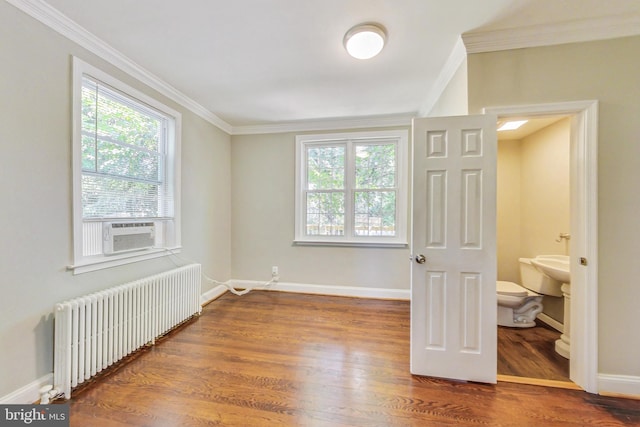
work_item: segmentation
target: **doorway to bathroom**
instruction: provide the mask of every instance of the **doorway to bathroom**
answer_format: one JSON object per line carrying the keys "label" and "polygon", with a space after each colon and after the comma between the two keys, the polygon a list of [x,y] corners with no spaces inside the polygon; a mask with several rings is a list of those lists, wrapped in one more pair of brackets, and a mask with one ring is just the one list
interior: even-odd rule
{"label": "doorway to bathroom", "polygon": [[[587,392],[597,393],[597,324],[597,101],[572,101],[562,103],[486,108],[483,115],[413,119],[414,172],[411,283],[411,370],[414,374],[483,382],[495,382],[497,364],[496,309],[496,172],[496,120],[519,117],[569,116],[571,122],[570,163],[570,218],[569,263],[572,287],[569,312],[571,341],[569,368],[571,381]],[[447,247],[445,237],[448,229],[454,237],[450,239],[457,250],[464,244],[474,249],[478,256],[467,261],[456,254],[445,256],[434,249]],[[449,169],[456,185],[446,186]],[[449,145],[455,149],[454,156],[447,155]],[[467,166],[460,158],[461,152],[471,164]],[[449,277],[459,286],[446,286]],[[464,197],[446,197],[450,194],[464,194]],[[450,144],[447,135],[455,136]]]}
{"label": "doorway to bathroom", "polygon": [[[595,393],[597,372],[596,269],[596,187],[597,103],[588,101],[566,103],[486,109],[485,112],[498,115],[498,123],[525,119],[530,121],[517,131],[498,132],[497,245],[497,279],[521,284],[518,258],[549,254],[570,255],[571,283],[571,295],[566,306],[563,297],[545,296],[543,300],[544,309],[533,328],[498,328],[498,380],[583,389]],[[571,336],[571,356],[568,360],[557,353],[554,348],[562,332]],[[565,323],[572,326],[565,331]]]}
{"label": "doorway to bathroom", "polygon": [[[570,223],[570,143],[571,117],[566,115],[544,117],[527,117],[499,121],[497,136],[497,223],[496,236],[498,281],[516,284],[515,290],[527,289],[543,294],[539,289],[534,289],[535,283],[526,283],[525,277],[542,280],[542,275],[524,260],[543,254],[569,255]],[[570,382],[569,360],[555,351],[555,344],[564,329],[564,310],[561,283],[553,281],[550,292],[542,297],[522,297],[521,307],[511,309],[502,321],[499,315],[497,373],[505,380],[511,377],[526,378],[537,381]],[[515,317],[526,318],[526,322],[508,322]],[[498,296],[499,307],[502,297]]]}

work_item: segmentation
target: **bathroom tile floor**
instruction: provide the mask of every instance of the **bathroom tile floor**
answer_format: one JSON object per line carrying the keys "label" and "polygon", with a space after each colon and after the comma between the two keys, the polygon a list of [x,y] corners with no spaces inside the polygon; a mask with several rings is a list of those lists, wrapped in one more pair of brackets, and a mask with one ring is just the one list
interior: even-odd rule
{"label": "bathroom tile floor", "polygon": [[538,321],[538,325],[533,328],[520,328],[498,327],[498,365],[497,370],[498,374],[558,381],[569,381],[569,361],[556,353],[554,349],[555,341],[560,337],[560,333],[543,323]]}

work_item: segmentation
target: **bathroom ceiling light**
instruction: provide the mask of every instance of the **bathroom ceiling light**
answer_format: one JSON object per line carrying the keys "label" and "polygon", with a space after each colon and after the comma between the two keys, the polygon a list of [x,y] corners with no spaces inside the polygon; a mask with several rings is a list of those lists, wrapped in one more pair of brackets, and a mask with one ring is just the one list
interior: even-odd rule
{"label": "bathroom ceiling light", "polygon": [[345,34],[344,41],[344,45],[348,53],[353,57],[359,59],[369,59],[380,53],[384,46],[386,41],[386,33],[383,27],[379,24],[367,23],[358,25],[352,28]]}
{"label": "bathroom ceiling light", "polygon": [[527,123],[528,120],[521,120],[517,121],[511,121],[503,123],[497,130],[500,131],[515,130],[517,129],[526,123]]}

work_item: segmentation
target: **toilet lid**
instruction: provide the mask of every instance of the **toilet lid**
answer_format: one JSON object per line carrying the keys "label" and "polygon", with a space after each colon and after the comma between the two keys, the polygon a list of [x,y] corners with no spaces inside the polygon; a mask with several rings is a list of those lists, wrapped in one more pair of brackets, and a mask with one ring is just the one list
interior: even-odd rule
{"label": "toilet lid", "polygon": [[497,289],[497,294],[513,296],[522,297],[526,297],[528,294],[527,290],[515,283],[506,281],[496,281]]}

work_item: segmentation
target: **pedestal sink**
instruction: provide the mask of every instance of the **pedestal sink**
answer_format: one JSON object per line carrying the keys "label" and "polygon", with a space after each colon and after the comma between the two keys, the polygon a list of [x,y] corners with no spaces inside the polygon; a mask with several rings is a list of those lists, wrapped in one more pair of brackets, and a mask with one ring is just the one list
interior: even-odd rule
{"label": "pedestal sink", "polygon": [[531,264],[544,274],[549,277],[561,283],[562,283],[561,289],[563,293],[564,301],[564,313],[563,332],[560,338],[555,343],[555,351],[560,355],[570,360],[570,323],[571,289],[570,260],[569,256],[561,255],[541,255],[531,259]]}
{"label": "pedestal sink", "polygon": [[569,256],[561,255],[540,255],[535,258],[531,259],[531,264],[544,274],[557,281],[564,284],[566,283],[570,283],[570,267]]}

